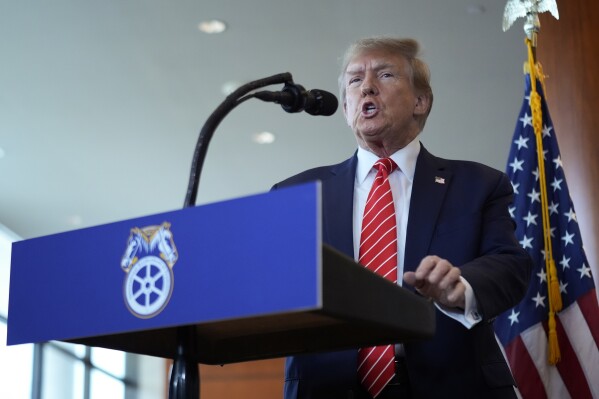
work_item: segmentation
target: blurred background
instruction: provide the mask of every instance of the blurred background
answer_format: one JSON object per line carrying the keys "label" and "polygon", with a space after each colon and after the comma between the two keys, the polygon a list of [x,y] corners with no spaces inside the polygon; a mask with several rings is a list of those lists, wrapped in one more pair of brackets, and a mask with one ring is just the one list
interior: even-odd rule
{"label": "blurred background", "polygon": [[[100,2],[67,0],[3,2],[0,12],[0,87],[0,147],[3,155],[0,166],[0,221],[21,237],[26,238],[177,209],[183,204],[192,154],[200,128],[232,87],[278,73],[288,72],[307,89],[320,88],[336,94],[339,59],[347,46],[357,38],[374,35],[397,35],[417,38],[422,46],[422,56],[431,66],[435,105],[421,139],[433,154],[479,161],[503,170],[523,92],[522,63],[526,56],[521,23],[504,34],[501,28],[504,2],[460,0],[441,2],[432,0],[314,1],[268,0],[172,1],[152,0],[104,1]],[[286,113],[278,105],[252,100],[237,107],[218,128],[210,146],[199,191],[198,204],[265,191],[281,179],[312,166],[339,162],[351,156],[356,146],[352,133],[346,125],[340,108],[333,117]],[[224,33],[206,34],[199,29],[199,24],[216,19],[227,24]],[[261,132],[270,132],[275,141],[263,145],[254,137]]]}
{"label": "blurred background", "polygon": [[[0,0],[0,217],[2,244],[0,248],[0,342],[5,343],[11,242],[180,208],[183,204],[193,150],[202,124],[232,89],[247,82],[282,72],[292,72],[295,83],[336,93],[340,57],[349,43],[367,35],[393,35],[416,38],[422,45],[422,57],[430,65],[435,102],[421,140],[431,152],[442,157],[475,160],[504,171],[523,92],[522,64],[526,57],[521,19],[505,34],[501,28],[505,3],[491,0],[441,2],[433,0],[333,0],[323,1],[259,0],[191,0],[17,1]],[[288,114],[277,105],[251,100],[237,107],[218,128],[209,149],[199,189],[198,204],[268,191],[275,182],[310,167],[340,162],[350,156],[357,146],[340,110],[332,117]],[[164,398],[168,366],[164,360],[56,343],[0,348],[0,398]],[[253,370],[258,379],[282,382],[281,360]],[[565,169],[579,157],[572,151],[563,155]],[[223,383],[217,371],[206,370],[209,380]],[[204,32],[215,27],[214,20],[225,23],[221,33]],[[594,225],[588,223],[586,231],[589,237]],[[559,119],[552,115],[559,135]],[[590,207],[582,199],[581,209]]]}

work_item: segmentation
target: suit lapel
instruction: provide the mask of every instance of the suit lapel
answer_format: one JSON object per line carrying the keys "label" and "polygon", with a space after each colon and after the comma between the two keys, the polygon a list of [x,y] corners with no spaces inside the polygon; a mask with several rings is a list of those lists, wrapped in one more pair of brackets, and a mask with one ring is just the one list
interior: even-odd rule
{"label": "suit lapel", "polygon": [[410,203],[410,207],[406,237],[404,271],[415,270],[422,258],[428,254],[435,227],[447,190],[451,182],[452,173],[446,168],[442,159],[434,157],[422,146],[417,161]]}
{"label": "suit lapel", "polygon": [[323,236],[324,241],[340,251],[353,258],[354,257],[353,240],[353,209],[354,185],[357,161],[357,157],[354,153],[354,156],[346,161],[331,168],[331,177],[323,181],[323,213],[324,217]]}

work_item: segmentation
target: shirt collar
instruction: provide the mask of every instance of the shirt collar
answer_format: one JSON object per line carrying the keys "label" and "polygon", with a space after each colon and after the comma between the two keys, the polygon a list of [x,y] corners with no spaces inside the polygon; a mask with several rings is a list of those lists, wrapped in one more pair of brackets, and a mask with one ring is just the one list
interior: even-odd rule
{"label": "shirt collar", "polygon": [[[390,157],[398,166],[399,170],[412,182],[414,177],[417,158],[419,154],[421,146],[417,137],[408,144],[408,145],[392,154]],[[373,166],[379,158],[377,155],[358,146],[357,156],[358,160],[356,175],[357,183],[361,185],[367,177]]]}

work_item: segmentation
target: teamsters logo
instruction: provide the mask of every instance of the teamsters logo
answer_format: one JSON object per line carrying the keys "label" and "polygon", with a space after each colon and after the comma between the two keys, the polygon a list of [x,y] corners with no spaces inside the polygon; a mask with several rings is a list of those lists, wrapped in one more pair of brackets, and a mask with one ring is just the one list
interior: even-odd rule
{"label": "teamsters logo", "polygon": [[160,313],[166,306],[173,291],[174,277],[172,269],[178,258],[178,253],[173,240],[173,235],[170,229],[170,223],[166,222],[159,226],[151,226],[140,228],[133,228],[129,237],[126,250],[121,261],[121,267],[126,273],[123,290],[125,302],[129,310],[136,316],[144,319],[153,317]]}

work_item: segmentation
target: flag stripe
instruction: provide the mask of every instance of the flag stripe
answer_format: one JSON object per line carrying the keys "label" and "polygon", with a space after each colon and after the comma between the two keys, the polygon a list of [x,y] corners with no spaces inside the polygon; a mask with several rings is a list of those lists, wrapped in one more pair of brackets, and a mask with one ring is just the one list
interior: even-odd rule
{"label": "flag stripe", "polygon": [[[519,336],[511,342],[509,346],[505,347],[505,351],[509,361],[512,372],[516,381],[526,381],[526,384],[519,384],[518,387],[523,398],[530,399],[547,399],[543,383],[533,361],[520,336]],[[518,359],[516,363],[513,359]]]}
{"label": "flag stripe", "polygon": [[597,301],[596,294],[596,290],[592,289],[580,298],[579,297],[578,303],[584,316],[593,338],[596,346],[599,341],[599,317],[596,315],[599,315],[599,307]]}
{"label": "flag stripe", "polygon": [[[584,327],[586,323],[585,317],[577,303],[559,314],[559,326],[564,329],[562,334],[560,331],[560,349],[562,346],[562,336],[569,339],[568,344],[571,344],[571,351],[572,359],[564,359],[563,366],[561,361],[557,366],[562,374],[571,374],[572,385],[566,382],[573,397],[578,398],[592,397],[599,398],[599,353],[593,340],[590,330]],[[580,372],[586,376],[586,381],[579,378]],[[574,365],[568,366],[569,370],[564,370],[564,366],[570,363],[575,363]],[[583,386],[587,393],[579,391]],[[563,377],[567,381],[569,377]]]}
{"label": "flag stripe", "polygon": [[540,322],[530,329],[521,334],[524,344],[530,355],[538,372],[548,398],[570,399],[571,397],[566,389],[562,379],[557,368],[549,365],[547,358],[547,352],[548,348],[546,334],[545,330]]}
{"label": "flag stripe", "polygon": [[[557,332],[558,339],[561,356],[560,362],[556,365],[566,389],[573,398],[580,399],[592,399],[587,380],[580,378],[584,373],[576,353],[570,341],[570,337],[565,330],[562,322],[564,314],[572,315],[576,313],[577,305],[572,305],[566,311],[562,312],[556,320]],[[546,323],[545,330],[548,330]],[[577,338],[574,334],[572,338]],[[567,322],[568,317],[566,317]]]}

